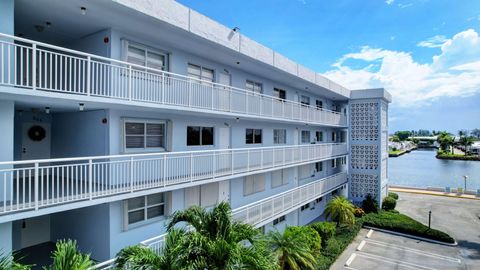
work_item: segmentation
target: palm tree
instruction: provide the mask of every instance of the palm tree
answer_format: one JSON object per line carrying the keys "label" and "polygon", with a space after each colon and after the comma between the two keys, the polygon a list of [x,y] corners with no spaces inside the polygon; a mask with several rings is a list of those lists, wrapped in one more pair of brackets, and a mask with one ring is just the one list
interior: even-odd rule
{"label": "palm tree", "polygon": [[14,257],[12,255],[8,255],[0,251],[0,270],[29,270],[33,267],[30,265],[23,265],[15,261]]}
{"label": "palm tree", "polygon": [[278,230],[268,232],[267,241],[271,250],[273,251],[278,260],[281,270],[288,269],[294,270],[307,269],[315,269],[316,260],[311,250],[310,249],[308,241],[305,236],[297,231],[291,230],[287,228],[282,235]]}
{"label": "palm tree", "polygon": [[355,223],[354,208],[353,204],[344,197],[340,196],[336,196],[331,200],[328,203],[325,210],[326,218],[330,217],[334,221],[337,223],[337,226],[341,224],[353,225]]}
{"label": "palm tree", "polygon": [[86,270],[94,265],[93,261],[90,259],[90,255],[81,253],[78,249],[76,241],[68,239],[69,240],[61,240],[57,241],[55,250],[52,254],[53,264],[49,267],[44,267],[44,270]]}
{"label": "palm tree", "polygon": [[465,157],[467,154],[467,150],[469,145],[470,146],[473,144],[474,140],[472,137],[463,136],[462,138],[461,136],[459,143],[465,147],[464,149],[465,153]]}
{"label": "palm tree", "polygon": [[[226,203],[222,202],[211,211],[207,211],[200,207],[196,206],[174,213],[167,227],[168,232],[165,244],[159,255],[147,248],[138,246],[124,249],[118,254],[116,263],[119,268],[158,270],[157,269],[167,270],[188,269],[194,270],[201,269],[277,269],[275,259],[260,236],[259,231],[250,225],[232,221],[230,206]],[[180,228],[174,226],[183,222],[189,226]]]}
{"label": "palm tree", "polygon": [[[442,150],[444,151],[448,151],[449,147],[452,146],[453,146],[454,141],[454,139],[450,134],[445,131],[441,132],[440,132],[437,138],[437,142],[439,143]],[[452,154],[453,152],[453,147],[452,148]]]}
{"label": "palm tree", "polygon": [[181,230],[184,235],[184,241],[179,249],[178,255],[175,259],[185,265],[196,265],[195,269],[274,269],[273,265],[273,258],[266,248],[262,244],[259,238],[259,231],[251,225],[232,221],[231,214],[231,209],[228,203],[222,202],[215,207],[212,211],[208,211],[196,205],[185,210],[174,213],[167,227],[169,233],[178,223],[185,223],[190,226],[190,230],[185,229]]}
{"label": "palm tree", "polygon": [[138,269],[161,270],[165,270],[182,269],[182,266],[178,264],[176,257],[179,256],[180,248],[184,242],[184,236],[180,230],[172,229],[167,235],[160,254],[155,253],[152,249],[144,246],[133,246],[122,249],[117,255],[116,266],[120,269]]}

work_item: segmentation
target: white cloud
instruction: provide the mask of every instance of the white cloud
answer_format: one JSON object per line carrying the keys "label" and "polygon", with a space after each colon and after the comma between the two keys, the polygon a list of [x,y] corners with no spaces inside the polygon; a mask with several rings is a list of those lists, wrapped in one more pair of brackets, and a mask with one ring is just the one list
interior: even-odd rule
{"label": "white cloud", "polygon": [[399,3],[401,4],[398,4],[398,7],[402,9],[412,6],[413,6],[413,3],[403,4]]}
{"label": "white cloud", "polygon": [[386,0],[385,3],[389,5],[394,4],[392,3],[396,0]]}
{"label": "white cloud", "polygon": [[422,47],[435,48],[440,47],[448,40],[445,36],[441,35],[437,35],[425,40],[418,43],[417,42],[417,46]]}
{"label": "white cloud", "polygon": [[[459,33],[444,42],[439,55],[434,56],[431,63],[422,64],[415,61],[410,53],[398,51],[387,50],[365,46],[361,48],[359,52],[346,54],[333,65],[335,68],[325,73],[327,77],[342,84],[351,89],[384,87],[392,93],[396,105],[404,107],[424,104],[441,97],[468,96],[480,92],[480,37],[475,31],[470,29]],[[367,64],[366,68],[354,69],[345,64],[348,59],[364,60]],[[371,64],[376,64],[379,68],[373,69]]]}

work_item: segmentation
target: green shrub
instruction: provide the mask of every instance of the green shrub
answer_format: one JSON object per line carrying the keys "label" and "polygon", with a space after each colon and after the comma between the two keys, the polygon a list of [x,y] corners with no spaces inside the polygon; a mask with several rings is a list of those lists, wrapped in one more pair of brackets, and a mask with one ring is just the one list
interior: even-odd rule
{"label": "green shrub", "polygon": [[423,224],[405,215],[398,213],[398,211],[381,211],[378,213],[373,213],[365,215],[362,219],[363,219],[364,225],[398,232],[412,235],[440,241],[448,243],[454,243],[455,241],[452,237],[445,233],[441,231],[434,229],[429,228]]}
{"label": "green shrub", "polygon": [[326,243],[325,252],[325,254],[330,256],[332,257],[336,255],[341,253],[342,249],[341,245],[338,240],[334,238],[330,238]]}
{"label": "green shrub", "polygon": [[321,249],[321,244],[322,240],[319,234],[316,230],[311,227],[307,226],[291,226],[286,228],[286,234],[290,233],[293,234],[301,234],[305,241],[307,242],[311,252],[315,255],[318,255]]}
{"label": "green shrub", "polygon": [[362,209],[363,209],[365,213],[377,213],[378,211],[378,203],[373,198],[371,194],[368,194],[366,198],[362,202]]}
{"label": "green shrub", "polygon": [[400,199],[399,198],[399,195],[398,194],[393,192],[389,192],[388,195],[388,197],[391,197],[395,199],[396,200]]}
{"label": "green shrub", "polygon": [[387,210],[394,210],[396,206],[396,200],[392,197],[388,196],[384,198],[382,204],[382,209]]}
{"label": "green shrub", "polygon": [[335,235],[336,229],[336,224],[333,222],[317,222],[310,225],[311,229],[312,228],[318,233],[321,238],[321,243],[322,247],[325,247],[328,240]]}

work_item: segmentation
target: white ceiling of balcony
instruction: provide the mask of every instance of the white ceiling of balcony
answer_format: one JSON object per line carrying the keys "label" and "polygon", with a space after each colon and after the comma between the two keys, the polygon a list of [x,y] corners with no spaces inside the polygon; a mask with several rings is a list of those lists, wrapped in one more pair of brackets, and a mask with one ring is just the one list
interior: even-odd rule
{"label": "white ceiling of balcony", "polygon": [[[232,67],[238,68],[253,74],[263,74],[263,76],[298,89],[311,89],[310,91],[320,90],[322,88],[285,72],[281,72],[277,69],[267,64],[258,61],[227,48],[196,36],[192,39],[192,34],[186,31],[149,16],[140,13],[110,0],[70,0],[66,1],[50,0],[15,0],[15,35],[22,34],[24,37],[61,46],[84,36],[109,28],[120,29],[124,33],[142,37],[154,43],[163,43],[169,46],[178,48]],[[346,100],[346,98],[336,93],[324,89],[321,93],[326,97],[338,100]],[[87,7],[86,15],[81,14],[81,7]],[[43,26],[43,31],[38,31],[37,26]],[[50,27],[46,26],[47,21],[52,23]],[[236,61],[241,62],[238,66]]]}

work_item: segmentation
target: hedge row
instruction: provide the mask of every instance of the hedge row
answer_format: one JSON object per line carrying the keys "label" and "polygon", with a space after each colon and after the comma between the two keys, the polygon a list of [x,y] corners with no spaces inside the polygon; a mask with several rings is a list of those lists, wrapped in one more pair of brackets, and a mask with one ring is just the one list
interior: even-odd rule
{"label": "hedge row", "polygon": [[393,231],[412,235],[430,239],[448,243],[454,243],[455,241],[452,237],[445,233],[441,231],[434,229],[429,228],[423,224],[405,215],[401,214],[396,211],[379,211],[378,213],[374,213],[368,214],[363,217],[363,223],[365,226],[369,226]]}

